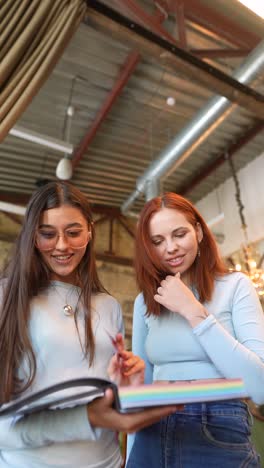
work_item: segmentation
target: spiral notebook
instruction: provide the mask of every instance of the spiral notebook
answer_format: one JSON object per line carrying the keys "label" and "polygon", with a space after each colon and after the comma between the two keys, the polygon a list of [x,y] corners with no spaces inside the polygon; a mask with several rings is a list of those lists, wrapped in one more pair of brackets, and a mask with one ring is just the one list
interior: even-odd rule
{"label": "spiral notebook", "polygon": [[239,399],[248,397],[243,381],[240,379],[216,379],[185,381],[180,382],[147,384],[136,386],[130,386],[118,387],[112,382],[105,379],[95,378],[82,378],[62,382],[33,393],[0,406],[0,417],[16,416],[23,415],[44,410],[51,410],[67,408],[86,404],[95,399],[103,396],[107,388],[111,388],[114,394],[114,406],[116,410],[122,413],[139,411],[150,407],[222,400]]}

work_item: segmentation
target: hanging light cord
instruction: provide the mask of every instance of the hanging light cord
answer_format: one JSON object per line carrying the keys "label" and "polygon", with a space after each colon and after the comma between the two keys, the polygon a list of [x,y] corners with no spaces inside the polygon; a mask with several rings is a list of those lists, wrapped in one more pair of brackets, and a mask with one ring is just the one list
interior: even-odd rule
{"label": "hanging light cord", "polygon": [[245,244],[246,244],[243,249],[244,253],[245,260],[245,264],[247,272],[250,273],[249,252],[249,244],[247,230],[247,225],[245,219],[244,212],[243,214],[244,208],[244,206],[241,199],[241,193],[240,186],[237,174],[235,168],[234,163],[231,156],[227,155],[226,159],[230,167],[232,177],[234,181],[235,187],[235,196],[238,207],[239,214],[241,222],[241,228],[242,228],[245,240]]}
{"label": "hanging light cord", "polygon": [[247,229],[247,225],[245,219],[244,212],[243,214],[244,209],[244,206],[241,199],[241,192],[239,182],[235,168],[234,163],[231,157],[228,154],[227,158],[231,171],[232,176],[234,181],[236,191],[235,192],[235,196],[238,207],[240,219],[241,221],[241,226],[245,236],[246,242],[248,243]]}
{"label": "hanging light cord", "polygon": [[248,240],[247,230],[247,226],[243,212],[244,208],[241,198],[241,194],[239,182],[238,178],[232,158],[227,154],[226,159],[229,165],[231,172],[232,177],[234,181],[235,187],[235,196],[239,211],[239,214],[241,222],[241,226],[243,231],[245,240],[245,244],[243,248],[244,257],[246,270],[254,285],[260,297],[264,298],[264,273],[261,269],[261,265],[264,257],[264,253],[257,264],[254,260],[254,265],[252,266],[251,246]]}

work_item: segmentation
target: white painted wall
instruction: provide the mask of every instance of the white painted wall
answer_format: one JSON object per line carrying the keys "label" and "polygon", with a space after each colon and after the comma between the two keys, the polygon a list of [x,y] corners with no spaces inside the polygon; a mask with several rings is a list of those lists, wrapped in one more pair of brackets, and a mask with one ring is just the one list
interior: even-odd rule
{"label": "white painted wall", "polygon": [[[196,204],[198,209],[208,222],[222,211],[224,214],[224,220],[212,229],[215,232],[219,232],[224,234],[224,242],[218,245],[223,256],[227,256],[240,249],[241,245],[244,240],[238,209],[237,203],[235,199],[235,187],[233,179],[231,177],[223,184],[205,197]],[[264,238],[264,153],[250,163],[244,168],[237,173],[241,192],[241,199],[244,206],[244,214],[246,222],[248,226],[248,236],[250,242],[257,242]]]}

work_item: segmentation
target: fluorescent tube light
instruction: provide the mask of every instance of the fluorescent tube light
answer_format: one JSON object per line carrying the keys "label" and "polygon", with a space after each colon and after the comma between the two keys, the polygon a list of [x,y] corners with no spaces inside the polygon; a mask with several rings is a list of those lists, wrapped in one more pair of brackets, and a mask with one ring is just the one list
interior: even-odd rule
{"label": "fluorescent tube light", "polygon": [[38,133],[20,126],[14,126],[9,132],[10,135],[30,141],[47,147],[55,150],[61,152],[68,154],[72,154],[73,150],[73,146],[69,143]]}
{"label": "fluorescent tube light", "polygon": [[6,212],[13,213],[20,215],[24,215],[26,211],[26,208],[22,206],[0,201],[0,211]]}

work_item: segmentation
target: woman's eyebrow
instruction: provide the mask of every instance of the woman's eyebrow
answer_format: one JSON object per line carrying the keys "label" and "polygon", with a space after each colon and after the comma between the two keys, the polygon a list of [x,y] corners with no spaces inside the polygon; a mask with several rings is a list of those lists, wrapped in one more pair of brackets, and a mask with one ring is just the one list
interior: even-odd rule
{"label": "woman's eyebrow", "polygon": [[[77,222],[68,224],[67,225],[65,228],[66,229],[73,227],[85,227],[80,223]],[[53,225],[47,224],[41,224],[40,223],[39,228],[48,228],[57,229],[57,227]]]}
{"label": "woman's eyebrow", "polygon": [[176,233],[178,231],[187,229],[188,231],[188,227],[186,226],[181,226],[177,228],[172,231],[172,233]]}

